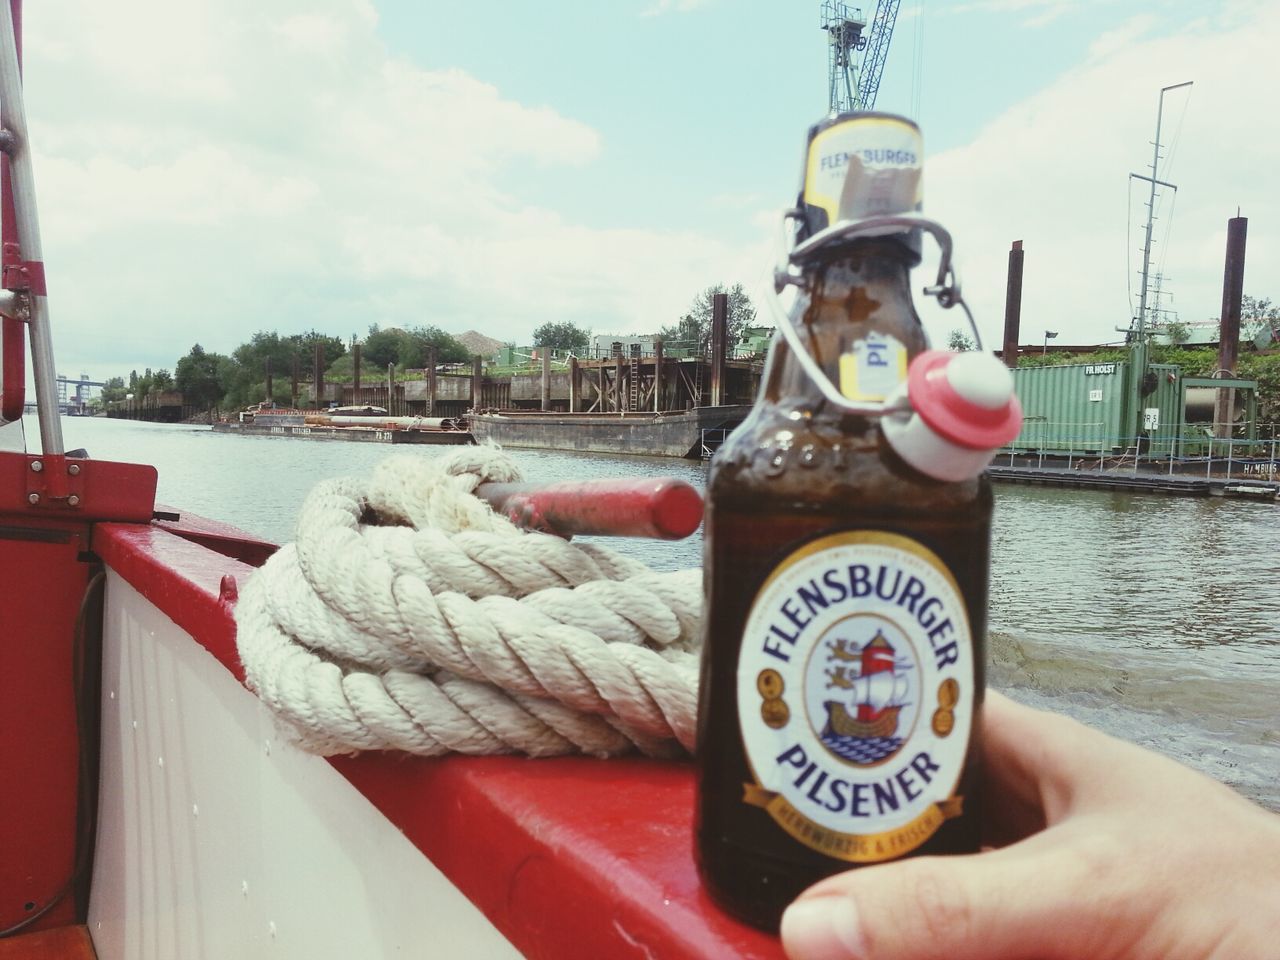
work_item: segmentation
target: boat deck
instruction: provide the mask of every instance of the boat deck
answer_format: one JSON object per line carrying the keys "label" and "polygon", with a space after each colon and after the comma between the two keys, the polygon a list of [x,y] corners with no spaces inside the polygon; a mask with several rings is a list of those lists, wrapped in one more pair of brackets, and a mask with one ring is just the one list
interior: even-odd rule
{"label": "boat deck", "polygon": [[96,953],[87,928],[82,925],[71,925],[23,934],[9,939],[0,939],[0,960],[96,960]]}

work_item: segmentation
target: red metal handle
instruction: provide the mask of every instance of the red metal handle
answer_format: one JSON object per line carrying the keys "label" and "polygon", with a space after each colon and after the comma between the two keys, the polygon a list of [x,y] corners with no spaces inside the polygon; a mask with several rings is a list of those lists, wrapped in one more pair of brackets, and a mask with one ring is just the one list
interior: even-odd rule
{"label": "red metal handle", "polygon": [[512,483],[485,483],[476,488],[476,494],[487,502],[493,509],[523,528],[555,534],[567,538],[577,535],[624,536],[674,540],[687,537],[697,529],[702,520],[703,502],[700,493],[686,481],[668,477],[662,478],[556,482],[548,484]]}
{"label": "red metal handle", "polygon": [[23,413],[25,396],[25,340],[23,324],[18,320],[7,316],[0,318],[0,411],[0,421],[14,421],[20,419]]}

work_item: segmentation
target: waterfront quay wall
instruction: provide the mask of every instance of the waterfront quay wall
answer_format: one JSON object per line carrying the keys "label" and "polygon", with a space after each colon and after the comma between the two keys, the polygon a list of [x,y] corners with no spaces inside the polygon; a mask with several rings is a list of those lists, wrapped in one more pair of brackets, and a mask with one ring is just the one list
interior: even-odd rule
{"label": "waterfront quay wall", "polygon": [[105,413],[108,418],[125,419],[154,422],[177,423],[188,420],[203,412],[195,407],[184,403],[182,394],[177,391],[163,391],[153,393],[143,397],[110,402],[105,405]]}
{"label": "waterfront quay wall", "polygon": [[321,407],[333,403],[340,406],[375,406],[384,408],[393,416],[459,417],[465,414],[473,405],[474,377],[470,374],[451,374],[439,373],[433,378],[397,381],[391,387],[386,380],[360,384],[358,388],[352,383],[324,383],[323,397],[317,402],[314,385],[309,385],[305,395],[310,402]]}
{"label": "waterfront quay wall", "polygon": [[414,379],[396,380],[376,379],[360,383],[322,383],[318,391],[313,383],[307,385],[302,397],[316,407],[373,405],[385,408],[390,414],[441,417],[461,416],[470,411],[504,411],[614,414],[682,412],[705,406],[726,406],[752,403],[758,391],[762,365],[755,359],[723,361],[720,367],[703,358],[682,358],[653,355],[586,360],[572,358],[553,368],[549,359],[536,366],[497,375],[485,373],[481,358],[475,357],[469,370],[409,370]]}

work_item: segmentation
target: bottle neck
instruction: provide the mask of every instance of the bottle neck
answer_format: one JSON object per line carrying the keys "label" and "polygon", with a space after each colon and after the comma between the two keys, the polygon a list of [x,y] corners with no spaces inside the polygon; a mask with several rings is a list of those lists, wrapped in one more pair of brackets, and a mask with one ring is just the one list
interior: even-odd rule
{"label": "bottle neck", "polygon": [[[881,400],[904,378],[908,362],[929,346],[912,300],[908,272],[918,261],[918,255],[897,241],[881,238],[860,240],[808,265],[804,272],[806,280],[790,315],[813,358],[840,391],[853,399]],[[816,411],[828,404],[781,337],[775,337],[762,385],[762,402]]]}

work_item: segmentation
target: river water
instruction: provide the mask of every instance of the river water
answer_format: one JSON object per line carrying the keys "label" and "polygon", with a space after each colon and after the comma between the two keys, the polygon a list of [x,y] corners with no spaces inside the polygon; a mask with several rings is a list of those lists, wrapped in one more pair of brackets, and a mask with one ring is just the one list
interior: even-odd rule
{"label": "river water", "polygon": [[[1280,508],[1271,503],[997,486],[990,624],[990,683],[1022,701],[1063,713],[1169,755],[1219,779],[1272,809],[1280,810]],[[158,500],[176,508],[219,519],[275,542],[290,541],[299,504],[315,482],[327,477],[365,474],[387,456],[409,452],[433,457],[440,448],[392,448],[386,445],[214,434],[209,428],[68,417],[63,421],[67,449],[83,447],[95,458],[151,463],[159,469]],[[527,480],[676,475],[702,487],[705,464],[656,458],[615,457],[546,451],[517,451],[515,455]],[[681,569],[701,563],[700,534],[681,542],[609,541],[656,569]],[[32,449],[38,448],[36,423],[28,416],[26,427]]]}

